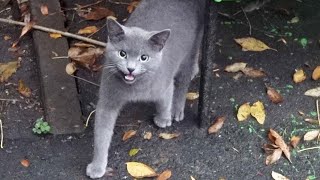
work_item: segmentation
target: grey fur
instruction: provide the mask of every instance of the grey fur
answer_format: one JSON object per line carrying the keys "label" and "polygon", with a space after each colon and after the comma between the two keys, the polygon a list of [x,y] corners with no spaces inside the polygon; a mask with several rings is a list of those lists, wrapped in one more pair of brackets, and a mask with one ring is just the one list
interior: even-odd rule
{"label": "grey fur", "polygon": [[[179,121],[183,120],[184,116],[185,97],[191,79],[195,76],[198,71],[198,59],[203,32],[204,0],[144,0],[132,14],[124,26],[119,24],[113,20],[109,19],[107,23],[109,34],[109,38],[106,51],[106,63],[102,74],[100,91],[95,120],[94,137],[94,153],[92,162],[87,167],[87,175],[92,178],[100,178],[105,174],[108,160],[108,151],[112,138],[114,126],[119,112],[124,104],[128,102],[145,101],[151,101],[156,103],[157,113],[154,118],[154,123],[159,127],[164,128],[172,125],[172,119]],[[144,54],[148,55],[150,59],[146,62],[141,62],[140,57]],[[125,54],[118,52],[123,49],[128,56],[122,56]],[[124,75],[129,79],[131,81],[126,81]],[[132,71],[132,75],[128,75],[130,70]]]}

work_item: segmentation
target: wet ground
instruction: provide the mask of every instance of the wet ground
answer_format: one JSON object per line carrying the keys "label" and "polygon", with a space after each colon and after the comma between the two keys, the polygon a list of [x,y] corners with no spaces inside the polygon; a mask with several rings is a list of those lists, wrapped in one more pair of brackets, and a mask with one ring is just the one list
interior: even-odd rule
{"label": "wet ground", "polygon": [[[246,14],[248,18],[241,12],[231,18],[224,15],[218,15],[216,42],[217,46],[216,50],[215,69],[220,69],[212,73],[211,81],[212,85],[210,104],[212,116],[209,121],[213,122],[215,117],[223,115],[227,117],[225,124],[219,133],[215,135],[207,135],[207,127],[199,128],[197,124],[197,101],[189,101],[186,110],[186,119],[180,123],[174,123],[172,127],[165,129],[159,129],[152,123],[153,106],[144,104],[127,106],[118,120],[110,151],[109,164],[115,171],[114,176],[107,179],[134,179],[127,173],[125,163],[129,161],[136,161],[148,164],[158,172],[169,169],[173,172],[172,179],[189,179],[191,175],[198,180],[217,179],[221,178],[230,179],[271,179],[271,171],[276,171],[292,179],[319,179],[320,157],[320,149],[299,152],[299,150],[320,145],[316,141],[308,142],[301,142],[297,149],[292,151],[292,165],[283,156],[276,164],[269,166],[265,166],[266,155],[262,148],[263,144],[268,142],[267,133],[270,128],[274,129],[282,135],[287,143],[293,134],[301,136],[310,129],[318,129],[317,125],[310,125],[304,122],[298,111],[302,111],[308,116],[314,118],[315,106],[315,99],[302,95],[306,90],[320,86],[320,81],[312,81],[310,78],[313,68],[320,64],[319,43],[319,12],[320,4],[316,1],[288,3],[281,0],[278,4],[273,2],[258,10]],[[48,136],[40,137],[32,135],[31,131],[34,120],[42,116],[41,106],[24,109],[26,102],[18,94],[15,85],[8,85],[0,84],[0,98],[17,99],[23,102],[14,103],[6,101],[2,102],[1,117],[5,126],[5,148],[0,151],[0,179],[86,179],[85,172],[86,164],[90,162],[92,154],[92,121],[84,133],[75,135]],[[36,65],[30,36],[25,36],[20,43],[21,48],[26,50],[25,54],[19,55],[23,59],[21,67],[8,83],[17,83],[18,79],[22,78],[34,92],[30,101],[39,101],[39,84],[36,78],[37,72],[32,70]],[[259,100],[266,106],[267,117],[264,125],[260,125],[252,118],[243,122],[237,122],[236,117],[236,108],[240,105],[247,102],[253,103]],[[225,66],[239,61],[246,62],[251,67],[263,69],[268,75],[264,78],[252,78],[243,76],[236,80],[232,77],[236,74],[223,72]],[[78,80],[79,96],[85,118],[94,109],[97,97],[98,88]],[[262,52],[243,52],[233,39],[247,36],[252,36],[261,40],[278,51],[269,50]],[[89,25],[103,26],[105,21],[85,21],[77,16],[74,11],[66,11],[67,27],[71,33]],[[280,91],[284,98],[284,102],[279,105],[272,104],[266,94],[266,84],[275,88]],[[120,5],[104,2],[96,6],[105,6],[114,10],[120,22],[128,16],[126,5]],[[225,3],[218,4],[218,9],[221,13],[231,15],[241,10],[241,3]],[[21,28],[0,24],[0,36],[9,35],[14,39],[18,38]],[[1,40],[0,44],[2,57],[0,62],[6,62],[19,56],[8,53],[7,49],[12,41]],[[292,76],[296,68],[303,68],[309,76],[305,82],[298,84],[293,83]],[[99,72],[93,72],[83,69],[76,74],[94,82],[99,82]],[[171,140],[162,140],[157,137],[160,132],[177,133],[182,133],[178,138]],[[123,133],[129,130],[137,130],[137,136],[132,138],[125,142],[121,141]],[[63,7],[68,8],[73,7],[74,3],[88,4],[94,1],[63,1]],[[106,31],[104,27],[92,37],[102,41],[106,40]],[[127,153],[133,148],[141,148],[137,155],[130,157]],[[194,81],[190,91],[198,91],[199,76]],[[148,131],[152,132],[153,136],[151,140],[143,140],[143,134]],[[19,161],[24,159],[28,159],[31,163],[28,168],[23,167]],[[307,47],[302,47],[299,41],[305,37],[308,41]],[[293,24],[287,23],[295,16],[299,16],[299,22]],[[1,18],[10,16],[10,12],[0,13]],[[250,25],[252,29],[252,35],[248,34]],[[286,39],[287,44],[283,43],[280,38]]]}

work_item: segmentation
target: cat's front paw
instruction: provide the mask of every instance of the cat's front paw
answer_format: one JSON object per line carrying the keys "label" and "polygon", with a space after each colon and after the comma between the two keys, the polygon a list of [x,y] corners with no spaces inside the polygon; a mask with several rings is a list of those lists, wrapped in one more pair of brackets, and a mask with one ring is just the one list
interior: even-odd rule
{"label": "cat's front paw", "polygon": [[172,125],[172,119],[170,118],[165,118],[157,117],[157,115],[154,119],[154,122],[158,127],[163,128],[168,127]]}
{"label": "cat's front paw", "polygon": [[88,165],[86,171],[87,176],[88,176],[93,179],[100,178],[106,173],[106,168],[104,168],[100,166],[98,166],[92,163],[91,163],[89,164]]}

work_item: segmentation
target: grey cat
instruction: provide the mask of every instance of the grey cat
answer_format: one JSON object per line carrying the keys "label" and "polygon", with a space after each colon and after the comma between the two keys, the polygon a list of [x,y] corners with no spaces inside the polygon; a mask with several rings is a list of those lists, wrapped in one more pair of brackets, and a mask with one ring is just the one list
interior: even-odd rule
{"label": "grey cat", "polygon": [[154,123],[159,127],[164,128],[172,125],[172,119],[179,121],[184,120],[184,111],[186,95],[189,84],[192,79],[198,72],[198,59],[203,33],[205,0],[143,0],[127,21],[124,26],[111,19],[107,19],[108,37],[108,41],[106,51],[106,61],[101,80],[98,105],[96,111],[94,134],[94,153],[92,162],[88,165],[86,172],[88,177],[95,178],[100,178],[107,172],[108,151],[111,141],[116,120],[123,105],[128,102],[146,101],[155,103],[157,112],[154,118]]}

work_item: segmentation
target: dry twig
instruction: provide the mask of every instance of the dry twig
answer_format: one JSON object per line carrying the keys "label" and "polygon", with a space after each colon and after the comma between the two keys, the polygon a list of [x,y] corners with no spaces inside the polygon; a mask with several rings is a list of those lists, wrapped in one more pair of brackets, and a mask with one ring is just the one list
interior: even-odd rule
{"label": "dry twig", "polygon": [[[104,47],[106,47],[106,43],[104,42],[99,41],[92,39],[81,36],[67,32],[62,31],[37,25],[33,25],[32,28],[35,29],[40,30],[45,32],[56,33],[63,35],[63,36],[72,38],[83,41],[97,45]],[[4,22],[5,23],[18,25],[22,26],[26,26],[27,24],[27,23],[16,21],[8,19],[0,18],[0,22]]]}
{"label": "dry twig", "polygon": [[2,121],[0,118],[0,129],[1,133],[0,142],[0,148],[3,149],[3,132]]}
{"label": "dry twig", "polygon": [[90,113],[86,121],[85,127],[88,127],[88,124],[90,119],[92,115],[96,110],[94,110],[91,112]]}

